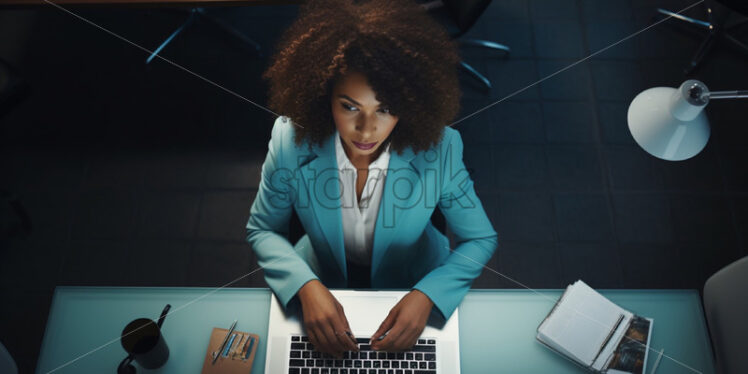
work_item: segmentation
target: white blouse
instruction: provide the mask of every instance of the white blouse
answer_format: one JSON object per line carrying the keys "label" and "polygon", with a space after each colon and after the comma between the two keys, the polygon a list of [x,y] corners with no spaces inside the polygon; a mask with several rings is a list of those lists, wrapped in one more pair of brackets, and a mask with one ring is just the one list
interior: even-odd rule
{"label": "white blouse", "polygon": [[360,204],[357,200],[356,191],[357,170],[347,157],[341,142],[339,133],[335,131],[336,155],[340,177],[341,201],[341,211],[345,251],[347,260],[362,266],[370,266],[371,260],[374,230],[390,157],[390,143],[382,152],[368,167],[368,176],[361,196]]}

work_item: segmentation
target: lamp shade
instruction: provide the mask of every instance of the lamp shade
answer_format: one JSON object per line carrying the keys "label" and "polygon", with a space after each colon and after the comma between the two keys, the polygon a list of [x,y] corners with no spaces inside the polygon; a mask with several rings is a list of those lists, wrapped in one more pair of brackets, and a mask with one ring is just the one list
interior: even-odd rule
{"label": "lamp shade", "polygon": [[708,102],[708,95],[700,94],[709,91],[703,83],[695,80],[687,80],[679,88],[657,87],[648,89],[640,93],[634,98],[629,107],[627,116],[629,129],[636,142],[646,151],[654,156],[665,160],[674,161],[684,160],[692,157],[699,153],[706,145],[710,135],[710,129],[708,120],[703,110]]}

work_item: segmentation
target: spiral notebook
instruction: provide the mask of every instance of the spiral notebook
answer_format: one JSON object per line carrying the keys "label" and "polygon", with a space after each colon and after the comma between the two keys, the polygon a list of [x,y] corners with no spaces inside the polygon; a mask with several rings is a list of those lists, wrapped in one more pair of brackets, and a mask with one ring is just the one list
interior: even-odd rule
{"label": "spiral notebook", "polygon": [[653,323],[652,319],[638,316],[616,305],[580,280],[568,287],[551,311],[538,328],[536,339],[553,350],[592,372],[601,373],[624,373],[641,374],[645,372]]}
{"label": "spiral notebook", "polygon": [[[259,342],[259,336],[255,334],[237,331],[233,331],[226,342],[225,346],[221,349],[223,343],[229,330],[224,328],[219,328],[215,327],[212,331],[206,353],[201,374],[216,374],[220,373],[225,374],[250,374]],[[219,356],[214,362],[214,353]]]}

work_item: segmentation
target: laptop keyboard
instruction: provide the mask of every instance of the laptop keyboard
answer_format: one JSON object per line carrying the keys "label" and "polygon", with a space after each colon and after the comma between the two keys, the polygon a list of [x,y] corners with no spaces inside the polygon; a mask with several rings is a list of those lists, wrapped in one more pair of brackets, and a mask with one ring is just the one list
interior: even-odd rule
{"label": "laptop keyboard", "polygon": [[426,338],[419,339],[410,351],[398,352],[389,352],[373,351],[368,343],[370,339],[362,338],[356,338],[360,352],[347,351],[343,353],[343,359],[338,359],[328,354],[315,351],[307,336],[293,335],[291,339],[290,348],[289,374],[436,374],[436,344],[435,339]]}

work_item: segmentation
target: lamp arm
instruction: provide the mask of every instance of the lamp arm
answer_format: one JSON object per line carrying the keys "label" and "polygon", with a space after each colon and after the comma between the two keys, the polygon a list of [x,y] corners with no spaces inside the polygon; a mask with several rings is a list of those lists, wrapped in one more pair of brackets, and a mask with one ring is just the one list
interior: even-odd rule
{"label": "lamp arm", "polygon": [[707,93],[706,95],[710,100],[715,99],[723,99],[744,98],[748,98],[748,90],[733,90],[729,91],[716,91]]}

